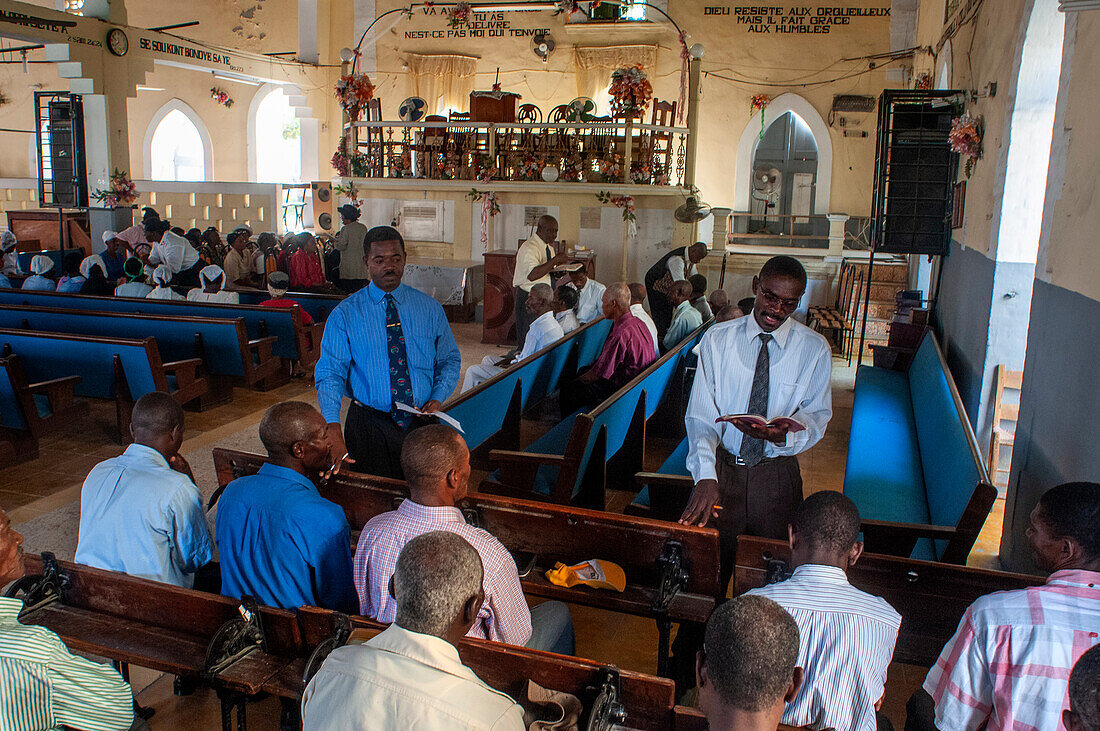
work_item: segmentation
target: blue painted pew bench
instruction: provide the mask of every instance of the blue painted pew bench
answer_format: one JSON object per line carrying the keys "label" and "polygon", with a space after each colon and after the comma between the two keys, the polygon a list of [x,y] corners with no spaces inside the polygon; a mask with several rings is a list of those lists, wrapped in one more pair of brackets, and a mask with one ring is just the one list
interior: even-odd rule
{"label": "blue painted pew bench", "polygon": [[907,370],[901,371],[862,365],[857,371],[843,492],[855,502],[861,513],[866,551],[964,565],[996,497],[996,490],[990,483],[967,415],[934,333],[926,333]]}
{"label": "blue painted pew bench", "polygon": [[201,359],[193,358],[163,363],[154,338],[124,338],[6,329],[0,329],[0,346],[3,356],[14,354],[20,355],[29,381],[38,383],[79,375],[80,379],[73,391],[78,396],[115,400],[119,441],[126,443],[130,437],[129,426],[133,402],[147,393],[157,391],[168,393],[182,406],[208,392],[208,380],[198,375]]}
{"label": "blue painted pew bench", "polygon": [[529,499],[541,500],[602,510],[606,508],[606,489],[611,482],[620,487],[632,486],[634,474],[643,468],[646,424],[666,397],[679,387],[677,376],[682,370],[684,357],[699,342],[708,322],[640,373],[621,389],[591,411],[575,413],[557,424],[522,450],[492,450],[489,457],[500,465],[499,471],[482,482],[479,491]]}
{"label": "blue painted pew bench", "polygon": [[579,369],[591,364],[598,355],[612,324],[602,317],[575,330],[559,340],[466,392],[450,399],[442,409],[462,424],[466,441],[471,451],[471,462],[481,470],[489,466],[489,452],[494,449],[519,449],[521,418],[559,388],[564,379],[572,378]]}
{"label": "blue painted pew bench", "polygon": [[20,356],[13,354],[0,359],[0,435],[15,446],[14,452],[8,460],[0,459],[0,464],[10,464],[38,458],[38,440],[55,428],[88,412],[88,402],[75,399],[75,387],[81,380],[80,375],[72,375],[39,382],[29,382]]}
{"label": "blue painted pew bench", "polygon": [[324,323],[315,323],[307,327],[302,323],[300,307],[272,308],[255,305],[241,305],[133,298],[105,297],[61,293],[0,289],[0,304],[158,315],[173,317],[188,317],[244,319],[249,340],[270,337],[276,338],[273,348],[274,355],[288,361],[298,360],[305,366],[312,364],[318,356]]}
{"label": "blue painted pew bench", "polygon": [[[303,311],[308,313],[316,323],[325,321],[331,313],[344,299],[345,295],[333,295],[303,292],[288,291],[284,297],[297,303]],[[240,304],[257,305],[271,298],[267,290],[239,290]]]}
{"label": "blue painted pew bench", "polygon": [[172,316],[8,305],[0,304],[0,328],[20,329],[113,337],[132,337],[136,334],[154,336],[162,357],[175,361],[195,357],[203,359],[203,373],[211,382],[210,392],[201,399],[203,408],[230,400],[234,383],[266,389],[286,382],[282,361],[272,353],[277,338],[273,336],[249,340],[243,319]]}

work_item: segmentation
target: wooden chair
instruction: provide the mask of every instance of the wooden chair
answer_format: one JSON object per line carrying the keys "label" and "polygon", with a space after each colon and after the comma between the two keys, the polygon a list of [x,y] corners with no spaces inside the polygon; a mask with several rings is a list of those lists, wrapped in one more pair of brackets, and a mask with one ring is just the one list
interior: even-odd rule
{"label": "wooden chair", "polygon": [[[1003,363],[996,367],[995,374],[994,399],[992,413],[988,472],[992,483],[999,488],[1007,488],[1011,464],[1007,469],[1000,468],[1000,447],[1008,447],[1010,452],[1014,442],[1015,430],[1019,415],[1019,403],[1004,403],[1003,398],[1005,388],[1018,390],[1022,388],[1023,371],[1010,371]],[[1010,430],[1002,427],[1003,421],[1013,422]]]}
{"label": "wooden chair", "polygon": [[541,123],[543,115],[540,108],[534,104],[527,103],[521,105],[517,111],[516,118],[516,122],[523,123]]}
{"label": "wooden chair", "polygon": [[[367,148],[370,176],[375,177],[383,177],[383,170],[385,158],[383,132],[381,128],[366,127],[359,129],[363,131]],[[363,121],[378,122],[382,121],[381,106],[381,101],[378,96],[369,100],[366,105]]]}
{"label": "wooden chair", "polygon": [[[650,164],[653,180],[662,175],[667,179],[671,179],[672,140],[672,133],[653,131],[648,136],[650,155]],[[651,120],[651,125],[668,127],[675,126],[677,107],[677,102],[661,101],[654,99]]]}
{"label": "wooden chair", "polygon": [[567,123],[570,112],[568,105],[558,105],[550,111],[547,121],[550,123]]}

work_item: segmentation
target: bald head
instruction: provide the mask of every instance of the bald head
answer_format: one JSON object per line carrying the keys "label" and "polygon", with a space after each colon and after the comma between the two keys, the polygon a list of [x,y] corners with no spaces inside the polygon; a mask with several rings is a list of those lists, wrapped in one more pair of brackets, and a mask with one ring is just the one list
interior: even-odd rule
{"label": "bald head", "polygon": [[629,283],[629,289],[631,296],[631,305],[644,303],[647,293],[644,284],[640,283]]}
{"label": "bald head", "polygon": [[428,505],[438,502],[446,504],[465,496],[466,482],[469,477],[469,451],[461,435],[450,427],[439,424],[433,424],[410,431],[403,442],[400,459],[403,472],[412,497],[418,503]]}
{"label": "bald head", "polygon": [[331,465],[331,449],[327,439],[327,426],[323,417],[312,405],[303,402],[285,401],[274,405],[267,410],[259,425],[260,438],[271,459],[276,463],[303,473],[323,469]]}
{"label": "bald head", "polygon": [[692,298],[693,290],[691,283],[685,280],[681,280],[674,283],[670,289],[667,296],[673,307],[676,307],[685,301],[689,301]]}
{"label": "bald head", "polygon": [[138,399],[133,408],[131,420],[131,432],[135,442],[156,448],[151,442],[160,441],[171,437],[174,431],[178,430],[182,439],[184,420],[184,413],[182,408],[169,394],[161,392],[151,392]]}
{"label": "bald head", "polygon": [[711,292],[708,298],[712,311],[716,313],[723,309],[730,303],[728,293],[722,289],[716,289]]}
{"label": "bald head", "polygon": [[552,243],[556,240],[559,226],[557,219],[549,215],[543,215],[538,219],[535,232],[543,242],[548,244]]}
{"label": "bald head", "polygon": [[616,282],[606,287],[602,300],[603,313],[605,317],[612,320],[616,320],[629,312],[631,301],[631,295],[628,286],[625,282]]}

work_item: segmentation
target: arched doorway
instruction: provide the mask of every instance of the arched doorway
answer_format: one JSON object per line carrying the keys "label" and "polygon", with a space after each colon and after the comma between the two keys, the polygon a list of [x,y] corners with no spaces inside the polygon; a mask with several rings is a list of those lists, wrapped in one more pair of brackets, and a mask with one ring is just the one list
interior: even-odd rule
{"label": "arched doorway", "polygon": [[254,182],[275,183],[298,183],[301,179],[301,123],[292,106],[289,97],[282,87],[271,85],[260,88],[254,98],[249,111],[249,162],[251,178]]}
{"label": "arched doorway", "polygon": [[178,99],[173,99],[158,111],[151,121],[145,137],[145,174],[148,179],[168,181],[204,181],[213,177],[212,146],[209,134],[202,122],[190,107]]}
{"label": "arched doorway", "polygon": [[760,138],[753,155],[750,200],[750,231],[766,231],[775,233],[811,234],[809,215],[814,211],[815,186],[818,168],[818,148],[813,134],[806,122],[796,113],[788,110],[773,120]]}

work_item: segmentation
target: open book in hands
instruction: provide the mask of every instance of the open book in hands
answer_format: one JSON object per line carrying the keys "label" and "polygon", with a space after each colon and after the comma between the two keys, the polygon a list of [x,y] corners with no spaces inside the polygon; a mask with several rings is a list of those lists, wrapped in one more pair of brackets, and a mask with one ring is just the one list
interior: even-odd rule
{"label": "open book in hands", "polygon": [[437,418],[462,433],[464,432],[459,421],[453,417],[441,411],[429,413],[425,412],[420,409],[401,402],[395,402],[395,407],[399,410],[425,417]]}
{"label": "open book in hands", "polygon": [[761,428],[781,426],[786,426],[788,433],[795,433],[806,430],[806,425],[796,419],[789,417],[776,417],[770,420],[766,419],[762,416],[754,414],[737,414],[735,415],[726,415],[717,417],[715,422],[728,422],[741,421],[752,425]]}

